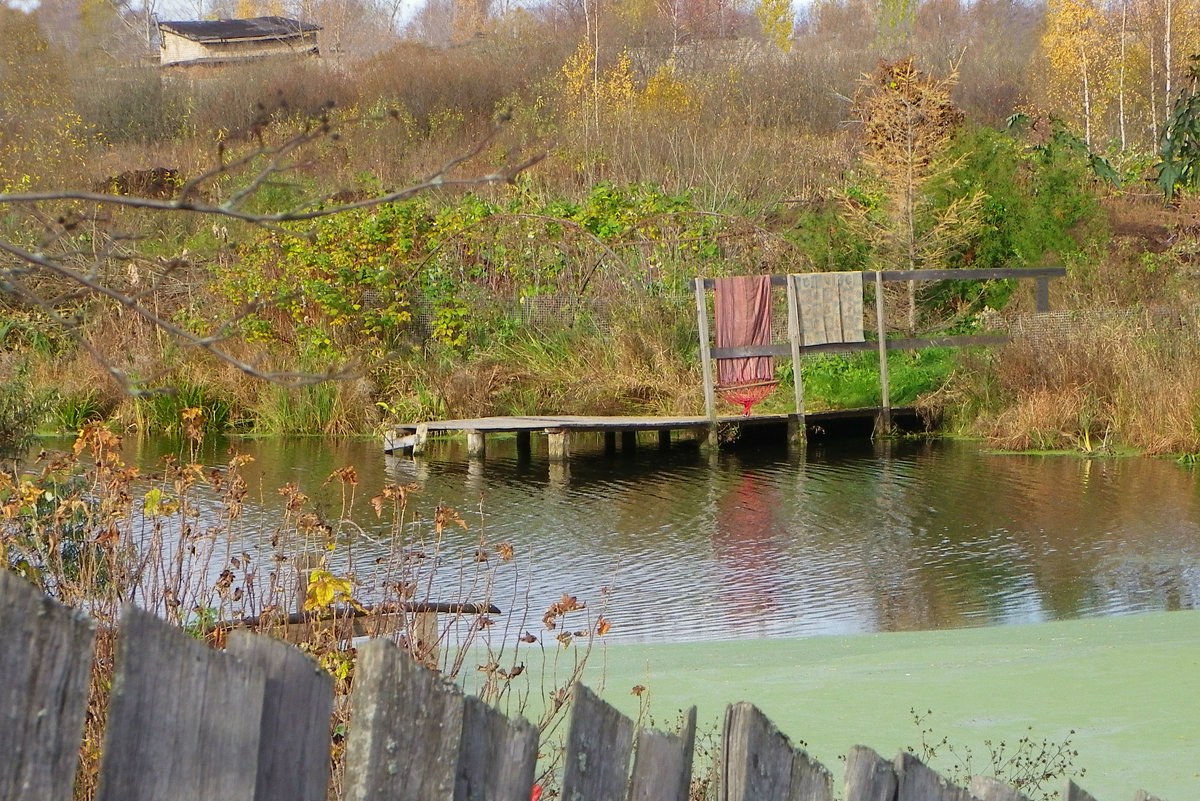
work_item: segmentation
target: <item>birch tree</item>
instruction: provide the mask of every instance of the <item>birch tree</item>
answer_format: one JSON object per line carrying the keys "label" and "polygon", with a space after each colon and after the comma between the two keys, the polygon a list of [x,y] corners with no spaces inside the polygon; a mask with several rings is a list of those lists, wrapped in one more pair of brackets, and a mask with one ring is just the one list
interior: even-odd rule
{"label": "birch tree", "polygon": [[1107,20],[1092,0],[1049,0],[1045,31],[1040,45],[1047,65],[1043,77],[1043,86],[1052,112],[1083,129],[1085,142],[1092,146],[1094,130],[1098,127],[1107,102],[1103,88],[1110,82],[1108,76],[1112,63],[1113,41],[1108,32]]}

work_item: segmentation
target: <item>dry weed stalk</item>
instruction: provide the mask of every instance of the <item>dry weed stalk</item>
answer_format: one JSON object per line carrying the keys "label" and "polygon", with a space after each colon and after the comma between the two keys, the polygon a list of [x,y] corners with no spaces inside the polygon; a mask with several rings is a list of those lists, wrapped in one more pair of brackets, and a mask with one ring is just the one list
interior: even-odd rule
{"label": "dry weed stalk", "polygon": [[[556,734],[565,718],[569,686],[581,677],[595,636],[608,631],[604,619],[575,622],[588,606],[569,595],[548,610],[542,622],[552,641],[532,634],[530,620],[510,614],[501,625],[487,607],[503,592],[509,609],[528,608],[532,570],[519,562],[513,545],[488,541],[480,508],[478,525],[440,504],[424,519],[410,505],[418,486],[390,484],[369,500],[383,531],[367,530],[353,519],[362,502],[355,468],[336,469],[326,481],[340,493],[339,516],[328,519],[295,483],[279,488],[280,514],[268,525],[269,514],[251,508],[251,490],[241,471],[251,458],[234,452],[223,467],[206,467],[196,462],[204,424],[198,410],[185,410],[184,428],[189,449],[180,460],[167,460],[161,473],[147,474],[122,462],[120,438],[98,424],[85,428],[70,453],[42,455],[39,474],[0,473],[0,554],[7,568],[19,573],[62,602],[88,611],[100,624],[76,798],[89,799],[95,792],[121,609],[126,603],[143,607],[218,648],[232,627],[249,626],[263,635],[288,639],[311,656],[334,677],[338,702],[330,725],[333,736],[331,797],[340,798],[344,733],[352,724],[345,699],[354,679],[355,641],[362,637],[391,637],[416,659],[467,685],[477,696],[510,714],[536,712],[546,741]],[[482,606],[431,616],[403,605],[426,600]],[[525,665],[541,658],[541,686],[531,684]],[[531,701],[535,693],[545,696],[544,711]]]}

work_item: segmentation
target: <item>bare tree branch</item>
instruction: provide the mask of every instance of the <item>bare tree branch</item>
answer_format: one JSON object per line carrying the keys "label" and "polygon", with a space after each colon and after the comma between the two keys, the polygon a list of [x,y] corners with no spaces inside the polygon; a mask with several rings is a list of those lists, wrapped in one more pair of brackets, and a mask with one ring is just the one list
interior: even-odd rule
{"label": "bare tree branch", "polygon": [[[318,142],[338,135],[327,114],[307,123],[300,132],[274,145],[265,141],[271,116],[266,113],[250,132],[257,145],[229,160],[225,146],[219,146],[216,165],[183,183],[175,199],[120,195],[74,189],[0,194],[0,208],[22,209],[42,232],[36,246],[0,238],[0,255],[9,257],[0,263],[0,291],[36,309],[86,351],[126,393],[135,395],[151,393],[167,371],[148,376],[133,375],[112,362],[85,334],[80,318],[67,307],[98,299],[130,312],[185,348],[203,352],[249,376],[287,386],[302,386],[329,380],[356,377],[356,365],[343,365],[319,374],[271,369],[240,356],[236,347],[241,325],[249,316],[285,302],[288,298],[251,299],[242,309],[212,323],[207,331],[199,333],[159,312],[155,305],[169,277],[188,266],[187,254],[155,263],[137,249],[139,238],[113,230],[113,222],[102,214],[103,209],[185,214],[235,221],[290,237],[312,238],[312,231],[286,224],[314,222],[324,218],[403,200],[437,189],[468,188],[510,181],[546,157],[544,152],[481,175],[465,176],[457,173],[464,165],[481,155],[494,139],[499,127],[421,182],[359,200],[325,206],[326,197],[274,213],[250,211],[250,202],[268,187],[279,185],[280,178],[309,166],[302,151]],[[208,200],[208,192],[221,179],[242,179],[226,200]],[[96,211],[81,214],[76,208],[62,215],[46,211],[47,204],[93,204]],[[122,264],[131,277],[122,283],[113,265]],[[140,268],[149,267],[143,287]]]}

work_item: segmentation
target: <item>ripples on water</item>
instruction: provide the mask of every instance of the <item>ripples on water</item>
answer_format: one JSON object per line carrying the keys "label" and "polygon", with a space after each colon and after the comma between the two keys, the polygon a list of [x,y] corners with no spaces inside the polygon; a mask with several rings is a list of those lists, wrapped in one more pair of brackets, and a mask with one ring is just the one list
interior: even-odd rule
{"label": "ripples on water", "polygon": [[[364,499],[388,482],[416,482],[423,490],[413,505],[428,519],[439,502],[460,510],[471,528],[447,528],[446,561],[436,573],[434,596],[457,597],[465,566],[495,576],[494,598],[508,632],[539,631],[544,610],[566,592],[586,602],[592,619],[602,612],[612,625],[610,639],[618,641],[677,641],[800,636],[990,625],[1196,607],[1200,596],[1200,520],[1196,472],[1169,461],[1145,459],[1104,460],[989,454],[968,443],[922,442],[811,444],[804,456],[790,458],[783,448],[709,453],[685,445],[663,452],[648,447],[630,454],[580,450],[566,468],[549,465],[543,456],[519,461],[512,441],[489,440],[487,461],[470,464],[456,443],[441,443],[428,460],[383,457],[376,444],[265,440],[235,443],[256,457],[251,480],[262,486],[261,504],[276,504],[274,488],[293,480],[315,496],[331,470],[354,463]],[[488,544],[512,543],[518,555],[515,565],[471,560],[482,534]],[[385,546],[359,543],[356,566],[365,595],[381,591],[370,567],[373,548],[383,555]],[[355,521],[376,541],[389,536],[363,499]],[[145,445],[133,459],[152,460],[157,448]]]}

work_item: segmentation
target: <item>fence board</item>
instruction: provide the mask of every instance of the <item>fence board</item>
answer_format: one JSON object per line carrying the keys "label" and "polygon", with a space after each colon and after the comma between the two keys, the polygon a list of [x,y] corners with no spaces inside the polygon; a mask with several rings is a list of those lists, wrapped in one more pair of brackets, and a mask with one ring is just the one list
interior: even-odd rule
{"label": "fence board", "polygon": [[953,785],[934,770],[926,766],[912,754],[902,751],[896,758],[894,765],[897,778],[897,801],[974,801],[968,791]]}
{"label": "fence board", "polygon": [[562,789],[562,798],[574,801],[625,801],[629,760],[632,749],[633,722],[597,697],[593,692],[582,684],[576,683],[572,690],[572,709],[567,741]]}
{"label": "fence board", "polygon": [[856,744],[847,755],[844,788],[845,801],[893,801],[896,795],[898,782],[893,764],[868,747]]}
{"label": "fence board", "polygon": [[434,672],[415,663],[406,651],[386,639],[370,641],[358,649],[355,681],[351,696],[353,713],[346,753],[346,797],[348,801],[443,801],[454,796],[463,726],[464,703],[461,691]]}
{"label": "fence board", "polygon": [[202,642],[146,612],[127,605],[122,615],[116,672],[111,693],[97,801],[161,801],[165,799],[220,799],[224,801],[250,801],[254,798],[265,682],[264,676],[228,654],[212,650]]}
{"label": "fence board", "polygon": [[0,565],[0,632],[5,647],[0,648],[0,769],[0,799],[70,800],[86,710],[95,627],[91,619],[54,602],[32,585]]}
{"label": "fence board", "polygon": [[1097,801],[1092,795],[1075,784],[1073,780],[1068,779],[1065,791],[1062,796],[1063,801]]}
{"label": "fence board", "polygon": [[801,752],[795,751],[788,739],[752,704],[743,702],[727,707],[722,743],[721,784],[719,798],[723,801],[829,801],[832,797],[832,780],[827,770]]}
{"label": "fence board", "polygon": [[459,760],[454,797],[455,801],[529,801],[535,774],[539,735],[537,728],[522,718],[511,721],[476,697],[466,697]]}
{"label": "fence board", "polygon": [[681,733],[676,735],[645,729],[638,730],[636,750],[630,785],[629,801],[688,801],[692,768],[697,709],[694,705],[685,712]]}
{"label": "fence board", "polygon": [[330,723],[333,706],[333,680],[317,663],[296,648],[278,640],[244,631],[234,631],[228,637],[227,652],[264,675],[266,679],[260,734],[255,801],[324,801],[328,791],[329,771]]}
{"label": "fence board", "polygon": [[972,776],[968,788],[971,794],[979,801],[1030,801],[1027,797],[1018,790],[994,777],[982,776]]}

